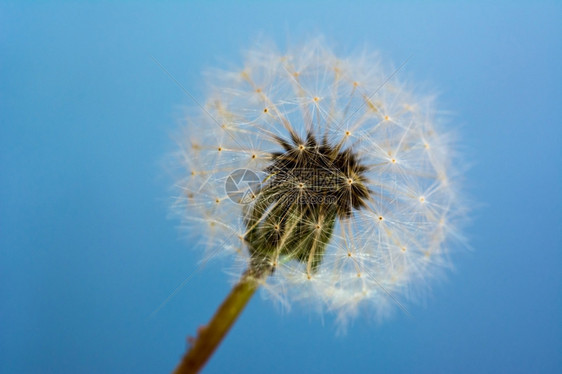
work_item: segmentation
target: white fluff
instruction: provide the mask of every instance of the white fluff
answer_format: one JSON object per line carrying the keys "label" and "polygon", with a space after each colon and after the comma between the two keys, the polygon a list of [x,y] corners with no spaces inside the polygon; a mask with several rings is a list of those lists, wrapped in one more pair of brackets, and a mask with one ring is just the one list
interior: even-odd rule
{"label": "white fluff", "polygon": [[344,142],[346,148],[351,148],[370,169],[366,174],[370,182],[368,186],[373,193],[367,209],[355,210],[351,218],[338,221],[319,270],[310,277],[305,265],[294,260],[282,261],[262,287],[287,304],[297,300],[315,304],[319,309],[335,313],[339,321],[344,323],[364,308],[372,315],[383,316],[400,302],[415,299],[426,287],[429,280],[441,274],[441,270],[450,266],[448,254],[452,239],[459,239],[458,223],[464,211],[456,182],[459,173],[458,162],[451,148],[450,131],[444,132],[436,122],[433,98],[415,95],[397,78],[388,79],[393,72],[382,68],[379,57],[364,54],[357,58],[338,58],[319,39],[283,54],[262,47],[248,54],[244,66],[238,71],[212,73],[211,91],[200,115],[188,118],[180,154],[185,173],[179,184],[179,198],[176,207],[185,223],[202,238],[208,250],[207,255],[228,254],[233,256],[241,274],[248,257],[243,238],[245,234],[243,207],[229,200],[224,188],[226,177],[236,169],[246,168],[259,172],[269,165],[272,152],[282,151],[274,136],[287,137],[289,126],[303,137],[309,130],[321,135],[327,132],[331,143]]}

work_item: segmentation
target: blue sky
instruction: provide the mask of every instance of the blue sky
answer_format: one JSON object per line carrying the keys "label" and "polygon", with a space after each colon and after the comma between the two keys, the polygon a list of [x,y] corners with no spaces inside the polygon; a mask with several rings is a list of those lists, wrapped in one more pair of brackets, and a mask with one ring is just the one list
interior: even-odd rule
{"label": "blue sky", "polygon": [[173,136],[184,108],[194,104],[150,58],[154,56],[199,100],[204,101],[204,80],[201,72],[210,67],[228,68],[242,65],[242,51],[264,36],[283,46],[321,34],[342,53],[368,47],[398,65],[412,54],[401,75],[439,92],[439,106],[451,112],[469,168],[465,187],[473,202],[472,223],[466,230],[472,250],[458,249],[452,258],[456,269],[435,286],[424,304],[407,306],[412,316],[397,313],[382,325],[358,318],[345,336],[337,336],[334,321],[295,306],[290,313],[279,311],[270,301],[255,297],[207,367],[205,372],[400,373],[553,373],[562,371],[561,186],[562,6],[555,2],[353,2],[216,2],[177,3],[47,2],[0,2],[0,372],[5,373],[79,373],[170,372],[184,351],[186,337],[207,321],[229,289],[226,261],[206,264],[155,316],[151,314],[185,278],[197,269],[200,253],[169,218],[171,180],[163,164],[164,156],[175,149]]}

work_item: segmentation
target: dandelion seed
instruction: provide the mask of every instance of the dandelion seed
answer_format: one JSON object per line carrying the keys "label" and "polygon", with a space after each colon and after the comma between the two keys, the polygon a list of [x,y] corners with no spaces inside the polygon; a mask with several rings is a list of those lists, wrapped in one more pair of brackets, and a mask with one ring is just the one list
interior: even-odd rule
{"label": "dandelion seed", "polygon": [[[200,232],[215,253],[230,254],[244,269],[242,280],[251,279],[250,286],[241,281],[234,290],[247,297],[260,285],[277,299],[313,303],[332,313],[343,324],[363,309],[380,316],[386,315],[399,300],[406,300],[448,265],[448,248],[452,238],[458,235],[455,223],[462,211],[455,180],[456,171],[449,136],[438,128],[431,98],[416,96],[375,58],[339,59],[318,40],[283,55],[263,48],[250,53],[241,72],[219,74],[208,99],[208,111],[189,121],[182,157],[187,173],[179,184],[183,196],[178,202],[182,217]],[[251,170],[260,179],[252,182],[244,176],[230,184],[241,188],[236,199],[226,199],[225,181],[238,170]],[[237,302],[228,298],[224,305]],[[240,238],[245,246],[240,251]]]}

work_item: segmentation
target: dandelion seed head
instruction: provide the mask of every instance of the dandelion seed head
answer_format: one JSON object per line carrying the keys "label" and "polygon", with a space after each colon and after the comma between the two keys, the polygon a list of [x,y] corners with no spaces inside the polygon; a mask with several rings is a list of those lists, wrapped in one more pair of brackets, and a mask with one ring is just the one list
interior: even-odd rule
{"label": "dandelion seed head", "polygon": [[[204,239],[208,256],[229,255],[239,264],[269,275],[262,287],[276,299],[289,306],[294,300],[309,303],[319,309],[334,313],[342,325],[364,309],[375,315],[384,316],[402,301],[415,300],[432,278],[439,277],[449,265],[449,249],[459,237],[458,223],[464,211],[456,181],[459,170],[450,135],[439,126],[432,96],[418,96],[386,68],[377,56],[339,58],[319,39],[283,54],[271,48],[259,48],[248,53],[244,66],[237,71],[213,73],[211,90],[200,115],[189,118],[180,152],[185,175],[178,183],[179,198],[176,206],[184,221]],[[244,173],[241,180],[248,193],[240,194],[237,202],[225,189],[239,170],[251,170],[257,178],[251,184]]]}

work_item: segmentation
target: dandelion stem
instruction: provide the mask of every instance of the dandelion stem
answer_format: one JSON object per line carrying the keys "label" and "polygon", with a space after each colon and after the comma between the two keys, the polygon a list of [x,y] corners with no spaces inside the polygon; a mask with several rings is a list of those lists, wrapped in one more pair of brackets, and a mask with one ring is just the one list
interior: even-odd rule
{"label": "dandelion stem", "polygon": [[196,373],[200,371],[226,335],[248,302],[259,286],[258,280],[249,272],[246,272],[238,283],[234,287],[218,309],[208,324],[200,329],[197,336],[188,351],[184,356],[182,360],[175,370],[174,374]]}

